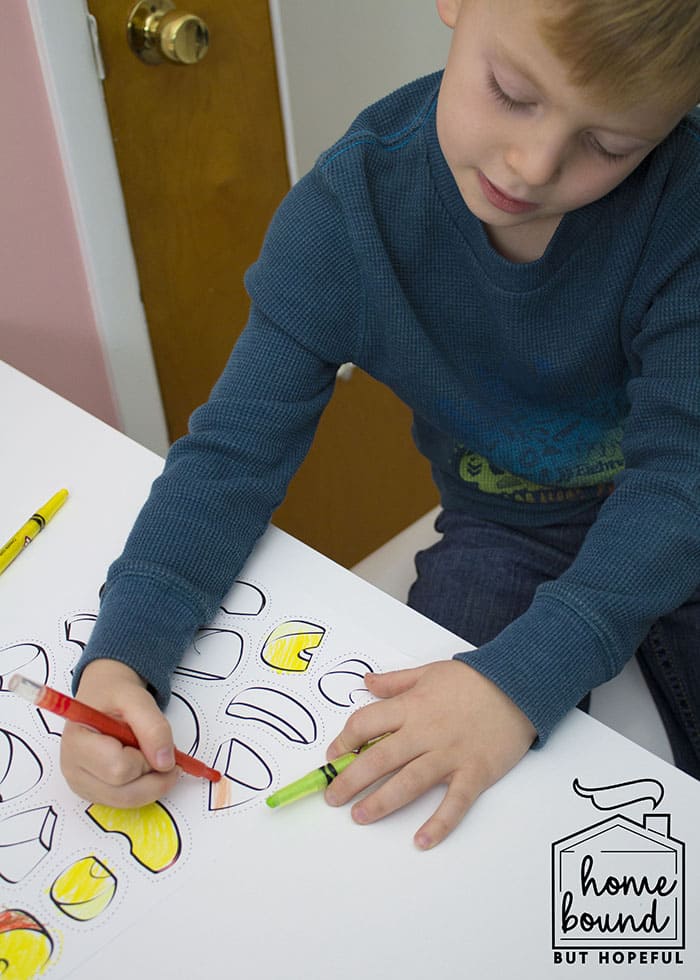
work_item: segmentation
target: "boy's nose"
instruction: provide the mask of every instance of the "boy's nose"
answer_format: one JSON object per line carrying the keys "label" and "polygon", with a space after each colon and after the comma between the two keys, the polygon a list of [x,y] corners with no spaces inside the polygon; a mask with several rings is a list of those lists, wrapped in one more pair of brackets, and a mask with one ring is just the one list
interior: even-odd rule
{"label": "boy's nose", "polygon": [[526,141],[510,147],[506,154],[506,162],[512,171],[529,187],[543,187],[553,183],[557,180],[561,172],[564,152],[564,147],[548,141]]}

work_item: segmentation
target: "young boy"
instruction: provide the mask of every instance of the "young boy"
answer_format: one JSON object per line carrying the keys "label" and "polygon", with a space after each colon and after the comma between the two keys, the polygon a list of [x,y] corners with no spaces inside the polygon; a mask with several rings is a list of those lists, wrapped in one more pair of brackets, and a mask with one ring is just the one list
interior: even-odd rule
{"label": "young boy", "polygon": [[592,688],[615,674],[637,652],[669,732],[678,764],[700,777],[700,119],[691,110],[700,95],[700,4],[690,0],[437,0],[439,15],[454,32],[445,74],[418,80],[367,110],[283,201],[247,283],[252,300],[249,322],[207,404],[193,414],[190,434],[175,445],[108,580],[94,633],[76,672],[77,696],[128,721],[138,736],[141,753],[78,726],[65,727],[63,768],[76,793],[110,804],[135,807],[168,792],[177,777],[169,728],[158,707],[167,704],[170,675],[195,630],[210,619],[266,525],[309,445],[341,362],[352,361],[394,389],[414,409],[416,442],[431,461],[442,496],[441,542],[419,557],[411,604],[480,647],[449,661],[366,679],[378,700],[356,712],[327,751],[331,758],[388,731],[394,734],[367,751],[330,786],[326,799],[340,805],[386,774],[392,776],[353,807],[353,819],[365,824],[390,813],[437,783],[447,784],[444,800],[415,836],[419,848],[434,846],[454,828],[477,796],[502,776]]}

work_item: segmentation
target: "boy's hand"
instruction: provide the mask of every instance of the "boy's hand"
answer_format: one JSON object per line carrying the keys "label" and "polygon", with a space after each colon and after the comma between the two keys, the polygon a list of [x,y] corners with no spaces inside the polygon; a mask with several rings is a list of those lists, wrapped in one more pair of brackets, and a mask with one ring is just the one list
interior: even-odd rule
{"label": "boy's hand", "polygon": [[438,783],[448,784],[442,803],[414,837],[416,845],[424,850],[442,841],[458,824],[480,793],[495,783],[525,755],[537,734],[530,721],[495,684],[461,661],[442,661],[416,668],[365,676],[366,686],[380,700],[355,711],[328,750],[327,759],[333,759],[387,732],[392,734],[366,750],[336,778],[326,792],[326,801],[339,806],[378,780],[393,773],[388,780],[352,807],[352,818],[359,823],[371,823],[409,803]]}
{"label": "boy's hand", "polygon": [[175,765],[173,740],[169,724],[146,689],[143,680],[130,667],[113,660],[104,659],[90,662],[82,674],[76,698],[130,725],[139,743],[140,749],[124,746],[116,739],[75,723],[67,722],[61,740],[61,767],[68,783],[75,792],[86,800],[120,808],[140,807],[163,796],[174,786],[180,771]]}

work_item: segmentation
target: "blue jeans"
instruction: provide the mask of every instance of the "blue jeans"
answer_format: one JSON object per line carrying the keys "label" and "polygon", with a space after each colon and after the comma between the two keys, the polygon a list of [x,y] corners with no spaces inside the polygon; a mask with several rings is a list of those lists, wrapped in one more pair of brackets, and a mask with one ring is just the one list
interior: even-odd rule
{"label": "blue jeans", "polygon": [[[443,539],[416,555],[417,578],[409,593],[408,605],[478,647],[491,639],[527,609],[539,584],[560,577],[575,557],[598,511],[595,507],[564,524],[530,528],[515,528],[474,518],[464,512],[442,511],[435,524]],[[677,766],[700,780],[700,588],[684,606],[656,622],[635,654],[667,732]]]}

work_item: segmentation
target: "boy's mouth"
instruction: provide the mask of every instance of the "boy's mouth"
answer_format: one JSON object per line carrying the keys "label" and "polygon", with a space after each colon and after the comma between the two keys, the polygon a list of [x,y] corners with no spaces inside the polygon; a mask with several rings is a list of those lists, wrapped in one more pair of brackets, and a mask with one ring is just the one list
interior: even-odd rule
{"label": "boy's mouth", "polygon": [[519,214],[534,210],[538,208],[538,204],[511,197],[495,185],[491,183],[481,171],[478,171],[478,177],[481,188],[484,195],[490,204],[502,211],[513,214]]}

